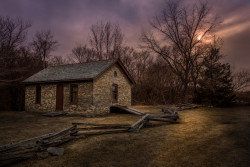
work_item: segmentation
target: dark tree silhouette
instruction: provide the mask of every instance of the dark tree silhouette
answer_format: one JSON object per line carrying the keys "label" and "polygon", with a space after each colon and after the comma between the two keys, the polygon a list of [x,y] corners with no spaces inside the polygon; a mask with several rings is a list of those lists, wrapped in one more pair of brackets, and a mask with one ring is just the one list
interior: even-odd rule
{"label": "dark tree silhouette", "polygon": [[69,64],[70,63],[69,60],[61,56],[53,56],[49,61],[49,65],[51,66],[55,66],[60,65]]}
{"label": "dark tree silhouette", "polygon": [[23,75],[19,77],[19,73],[25,70],[27,70],[25,66],[21,66],[20,63],[21,57],[19,56],[21,52],[22,53],[28,52],[28,48],[23,47],[23,43],[26,39],[27,30],[31,25],[31,24],[20,19],[13,19],[9,17],[0,17],[0,84],[12,84],[13,82],[17,82],[23,79]]}
{"label": "dark tree silhouette", "polygon": [[97,59],[97,53],[93,50],[95,49],[88,48],[88,46],[86,45],[80,45],[76,46],[76,47],[72,49],[72,58],[74,61],[75,62],[80,63],[93,61]]}
{"label": "dark tree silhouette", "polygon": [[235,96],[234,94],[232,78],[230,67],[231,66],[227,63],[221,63],[220,61],[222,57],[220,53],[220,49],[213,46],[212,45],[210,49],[210,53],[205,59],[204,64],[205,68],[201,75],[201,79],[199,81],[199,86],[197,90],[198,95],[197,98],[198,101],[204,104],[221,107],[228,106],[233,102]]}
{"label": "dark tree silhouette", "polygon": [[23,80],[34,73],[38,71],[42,68],[42,63],[40,58],[33,56],[29,47],[25,45],[28,30],[31,24],[19,18],[15,19],[8,17],[0,17],[0,93],[0,110],[22,110],[24,105],[24,87],[19,83]]}
{"label": "dark tree silhouette", "polygon": [[148,49],[154,53],[161,56],[166,62],[169,68],[178,76],[182,83],[183,91],[183,96],[184,100],[188,88],[190,84],[196,86],[197,82],[196,82],[199,77],[200,71],[202,66],[201,62],[203,62],[203,55],[202,42],[206,37],[215,27],[217,23],[216,17],[210,17],[211,13],[207,3],[201,3],[195,4],[191,7],[182,5],[180,1],[167,1],[166,6],[159,15],[155,16],[151,24],[153,31],[148,33],[144,32],[142,34],[142,40]]}
{"label": "dark tree silhouette", "polygon": [[234,74],[233,76],[234,90],[237,92],[246,90],[250,88],[250,71],[245,69],[239,71],[235,73]]}
{"label": "dark tree silhouette", "polygon": [[55,40],[53,35],[51,31],[49,30],[43,30],[41,31],[36,33],[36,34],[31,44],[34,52],[36,55],[41,57],[43,61],[43,68],[46,68],[46,57],[47,59],[50,55],[51,51],[53,51],[57,46],[58,42]]}
{"label": "dark tree silhouette", "polygon": [[99,22],[94,25],[91,26],[90,31],[91,29],[90,42],[90,46],[96,51],[98,58],[98,59],[102,60],[107,59],[111,59],[119,57],[123,42],[123,35],[119,26],[120,25],[113,24],[109,22],[108,22],[104,24],[103,22]]}

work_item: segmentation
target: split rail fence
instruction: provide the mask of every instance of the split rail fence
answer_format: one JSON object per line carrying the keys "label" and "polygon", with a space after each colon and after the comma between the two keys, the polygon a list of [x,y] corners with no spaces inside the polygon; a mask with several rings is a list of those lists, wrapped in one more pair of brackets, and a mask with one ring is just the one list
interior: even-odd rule
{"label": "split rail fence", "polygon": [[40,153],[46,153],[48,147],[54,147],[74,139],[85,138],[92,135],[112,134],[116,133],[135,132],[139,132],[141,128],[146,126],[153,125],[153,121],[162,122],[175,123],[179,117],[177,112],[169,112],[162,115],[156,115],[148,114],[140,112],[140,113],[136,115],[144,115],[140,119],[131,125],[125,124],[103,124],[81,123],[72,123],[72,126],[68,128],[56,133],[52,133],[22,141],[5,145],[0,147],[0,165],[7,164],[16,161],[26,159],[37,156],[38,158],[42,158]]}

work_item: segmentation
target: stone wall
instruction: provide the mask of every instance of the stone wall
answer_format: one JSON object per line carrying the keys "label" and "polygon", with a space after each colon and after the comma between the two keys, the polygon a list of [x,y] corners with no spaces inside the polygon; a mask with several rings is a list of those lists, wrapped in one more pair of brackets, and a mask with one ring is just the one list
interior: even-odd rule
{"label": "stone wall", "polygon": [[[98,78],[91,82],[65,83],[63,84],[64,88],[63,101],[63,111],[71,114],[94,115],[107,114],[110,110],[110,106],[115,105],[131,106],[131,87],[132,85],[118,65],[114,65],[108,70]],[[57,84],[41,84],[41,104],[35,104],[36,89],[36,85],[27,85],[25,93],[25,107],[26,111],[45,112],[52,112],[56,111],[56,88]],[[78,104],[70,104],[70,84],[78,84]],[[112,84],[118,84],[118,101],[115,103],[112,102]],[[115,78],[114,74],[115,70],[117,72],[117,76]]]}
{"label": "stone wall", "polygon": [[[69,83],[63,84],[64,88],[63,103],[63,111],[66,112],[74,114],[93,115],[94,113],[95,108],[93,105],[93,82],[83,82],[81,83]],[[26,86],[25,95],[25,110],[27,111],[42,112],[52,112],[56,111],[56,85],[58,84],[42,84],[41,87],[41,104],[36,104],[35,102],[36,90],[36,86],[38,85],[28,85]],[[70,84],[77,84],[78,86],[78,103],[76,104],[70,104]]]}
{"label": "stone wall", "polygon": [[[93,82],[83,82],[81,83],[72,83],[64,84],[64,111],[67,112],[72,113],[76,113],[90,115],[94,114],[93,111],[95,107],[93,105]],[[71,84],[75,84],[78,85],[78,100],[77,104],[70,104],[70,86]]]}
{"label": "stone wall", "polygon": [[40,85],[41,87],[41,104],[36,104],[35,100],[36,96],[36,85],[29,85],[25,87],[25,110],[28,111],[44,112],[48,112],[55,111],[56,107],[56,85],[54,84],[50,84],[46,85]]}
{"label": "stone wall", "polygon": [[[110,106],[115,105],[131,106],[131,84],[123,72],[118,65],[114,65],[107,71],[102,75],[94,81],[93,88],[93,103],[96,107],[96,113],[102,112],[103,113],[107,112],[106,113],[110,111]],[[112,100],[112,84],[117,84],[118,86],[118,99],[117,103],[113,103]],[[117,76],[115,78],[114,75],[115,70],[117,72]]]}

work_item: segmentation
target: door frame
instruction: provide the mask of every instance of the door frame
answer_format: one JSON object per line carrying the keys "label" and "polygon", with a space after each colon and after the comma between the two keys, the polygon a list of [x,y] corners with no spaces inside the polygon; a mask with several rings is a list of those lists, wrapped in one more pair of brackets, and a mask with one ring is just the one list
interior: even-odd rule
{"label": "door frame", "polygon": [[62,84],[57,84],[56,87],[56,111],[63,111],[64,97],[64,85]]}

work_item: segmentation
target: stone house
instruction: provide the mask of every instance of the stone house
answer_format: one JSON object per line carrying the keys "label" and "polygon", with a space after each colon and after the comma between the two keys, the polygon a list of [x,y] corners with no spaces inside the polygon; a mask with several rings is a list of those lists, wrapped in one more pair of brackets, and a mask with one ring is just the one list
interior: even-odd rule
{"label": "stone house", "polygon": [[23,81],[25,85],[25,111],[42,112],[47,112],[62,111],[70,113],[76,113],[86,115],[97,115],[107,113],[110,111],[110,107],[114,105],[131,106],[131,86],[136,83],[119,59],[115,60],[100,61],[84,63],[64,65],[49,67],[35,74]]}

